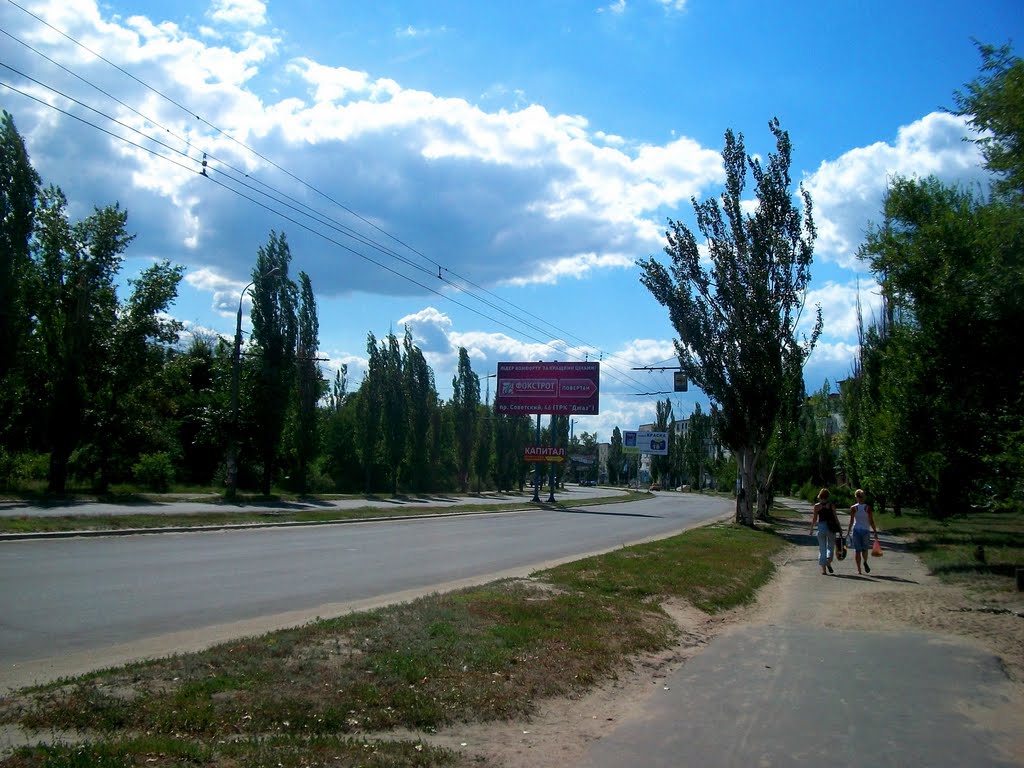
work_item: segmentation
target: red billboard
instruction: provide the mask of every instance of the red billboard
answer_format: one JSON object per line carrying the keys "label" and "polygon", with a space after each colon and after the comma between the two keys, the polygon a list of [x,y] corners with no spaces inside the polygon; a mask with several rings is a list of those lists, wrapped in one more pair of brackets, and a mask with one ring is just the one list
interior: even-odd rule
{"label": "red billboard", "polygon": [[597,415],[599,411],[599,378],[600,362],[509,363],[505,362],[497,365],[497,392],[495,400],[496,411],[501,414]]}

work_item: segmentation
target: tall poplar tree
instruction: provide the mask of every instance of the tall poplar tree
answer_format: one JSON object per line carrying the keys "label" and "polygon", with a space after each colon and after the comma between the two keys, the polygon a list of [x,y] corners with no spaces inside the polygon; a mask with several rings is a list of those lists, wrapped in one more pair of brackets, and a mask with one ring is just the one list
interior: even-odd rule
{"label": "tall poplar tree", "polygon": [[408,416],[407,437],[407,458],[406,463],[413,490],[420,492],[430,490],[430,448],[432,437],[432,416],[437,407],[437,395],[433,374],[421,350],[414,343],[410,329],[406,327],[403,342],[403,356],[402,367]]}
{"label": "tall poplar tree", "polygon": [[309,486],[309,468],[312,461],[319,453],[321,440],[318,427],[317,405],[324,392],[324,385],[316,357],[319,345],[319,325],[316,302],[310,279],[304,271],[299,272],[299,299],[297,324],[296,371],[297,406],[294,439],[297,479],[296,486],[299,493],[305,493]]}
{"label": "tall poplar tree", "polygon": [[384,461],[390,475],[392,492],[397,495],[403,462],[406,457],[406,444],[408,432],[408,412],[405,387],[405,382],[403,378],[401,349],[395,333],[390,333],[385,341],[381,343],[380,355],[383,362],[381,386],[382,405],[381,418],[381,449]]}
{"label": "tall poplar tree", "polygon": [[[720,199],[692,200],[700,243],[687,225],[670,219],[665,250],[671,261],[667,267],[653,257],[637,262],[643,272],[640,280],[666,309],[679,338],[674,342],[682,369],[718,408],[717,432],[736,457],[742,484],[736,507],[736,521],[753,526],[755,487],[760,517],[767,515],[767,494],[756,483],[779,410],[793,388],[793,379],[821,332],[821,308],[807,338],[801,342],[797,335],[810,278],[815,234],[810,195],[801,187],[802,207],[796,204],[790,188],[791,141],[774,119],[768,124],[777,144],[765,163],[746,152],[743,137],[727,130],[722,156],[726,175],[725,190]],[[744,213],[744,195],[748,174],[754,179],[756,206],[752,213]]]}
{"label": "tall poplar tree", "polygon": [[371,331],[367,337],[367,348],[368,362],[364,379],[360,386],[356,403],[357,407],[356,432],[356,451],[363,465],[365,476],[365,493],[370,494],[373,489],[373,473],[380,457],[382,397],[381,393],[384,368],[384,363],[375,335]]}
{"label": "tall poplar tree", "polygon": [[[666,397],[665,401],[656,401],[656,411],[655,430],[669,433],[669,449],[672,449],[675,421],[670,399]],[[672,458],[669,454],[664,456],[652,455],[652,479],[657,479],[666,491],[670,483],[671,465]]]}
{"label": "tall poplar tree", "polygon": [[271,231],[267,244],[258,249],[256,266],[253,272],[252,305],[252,348],[257,374],[250,408],[257,426],[256,443],[262,467],[261,488],[263,495],[269,495],[272,484],[295,375],[295,354],[297,335],[297,286],[288,276],[291,254],[285,235]]}
{"label": "tall poplar tree", "polygon": [[479,378],[472,370],[468,353],[464,347],[460,347],[457,374],[453,381],[453,403],[455,423],[456,453],[460,487],[463,492],[467,492],[469,488],[469,476],[472,464],[477,420],[479,416],[480,392]]}
{"label": "tall poplar tree", "polygon": [[621,429],[617,426],[614,427],[610,441],[610,446],[607,464],[608,482],[613,485],[619,485],[624,464],[623,441]]}
{"label": "tall poplar tree", "polygon": [[481,492],[483,483],[490,477],[494,463],[494,437],[495,431],[490,409],[487,405],[480,405],[477,426],[473,464],[477,483],[477,493]]}
{"label": "tall poplar tree", "polygon": [[10,392],[4,380],[12,367],[21,341],[28,336],[30,329],[29,314],[25,303],[31,269],[30,242],[34,226],[36,201],[39,193],[40,178],[31,165],[27,151],[10,114],[4,111],[0,117],[0,383],[5,392]]}

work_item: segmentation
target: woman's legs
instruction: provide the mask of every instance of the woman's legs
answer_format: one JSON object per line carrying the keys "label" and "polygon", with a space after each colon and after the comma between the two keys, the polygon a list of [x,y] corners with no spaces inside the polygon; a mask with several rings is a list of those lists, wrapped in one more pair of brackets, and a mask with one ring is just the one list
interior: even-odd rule
{"label": "woman's legs", "polygon": [[819,552],[818,563],[823,574],[826,572],[826,565],[828,561],[828,531],[819,526],[817,533],[817,537],[819,546]]}
{"label": "woman's legs", "polygon": [[853,530],[853,542],[855,550],[855,560],[857,564],[858,573],[861,573],[862,559],[864,571],[870,574],[870,567],[868,564],[868,551],[870,547],[869,532],[855,527]]}

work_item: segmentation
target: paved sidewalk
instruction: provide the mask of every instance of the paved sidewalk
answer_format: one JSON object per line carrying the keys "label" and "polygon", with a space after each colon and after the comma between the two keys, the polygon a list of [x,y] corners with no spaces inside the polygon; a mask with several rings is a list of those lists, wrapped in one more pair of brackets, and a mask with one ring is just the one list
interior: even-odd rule
{"label": "paved sidewalk", "polygon": [[871,576],[858,577],[851,553],[845,562],[835,564],[836,576],[819,575],[816,539],[808,535],[810,505],[792,501],[791,506],[809,513],[785,531],[799,546],[791,560],[782,567],[771,622],[742,626],[713,639],[707,648],[666,679],[635,716],[622,721],[610,734],[592,744],[579,768],[621,768],[769,766],[971,766],[975,768],[1024,765],[1024,712],[1011,706],[1015,694],[997,658],[962,639],[924,632],[843,630],[822,626],[821,607],[839,600],[851,610],[871,610],[872,594],[927,584],[931,578],[918,560],[882,532],[883,558],[874,558]]}

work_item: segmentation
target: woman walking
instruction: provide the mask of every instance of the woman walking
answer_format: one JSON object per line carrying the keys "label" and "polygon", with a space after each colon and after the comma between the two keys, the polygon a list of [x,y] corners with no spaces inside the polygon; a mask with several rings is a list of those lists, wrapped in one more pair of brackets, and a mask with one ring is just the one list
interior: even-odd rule
{"label": "woman walking", "polygon": [[870,531],[874,532],[875,538],[878,542],[878,533],[873,516],[873,510],[870,504],[865,502],[865,492],[861,489],[857,489],[855,493],[856,502],[850,509],[850,518],[847,535],[851,533],[858,573],[861,574],[862,560],[864,572],[870,573],[870,566],[868,562],[868,557],[870,546]]}
{"label": "woman walking", "polygon": [[813,508],[811,524],[811,534],[817,533],[819,548],[819,555],[818,562],[822,574],[829,573],[834,573],[832,565],[836,546],[836,534],[841,531],[841,525],[838,520],[835,505],[829,501],[829,490],[824,488],[819,491],[816,503]]}

